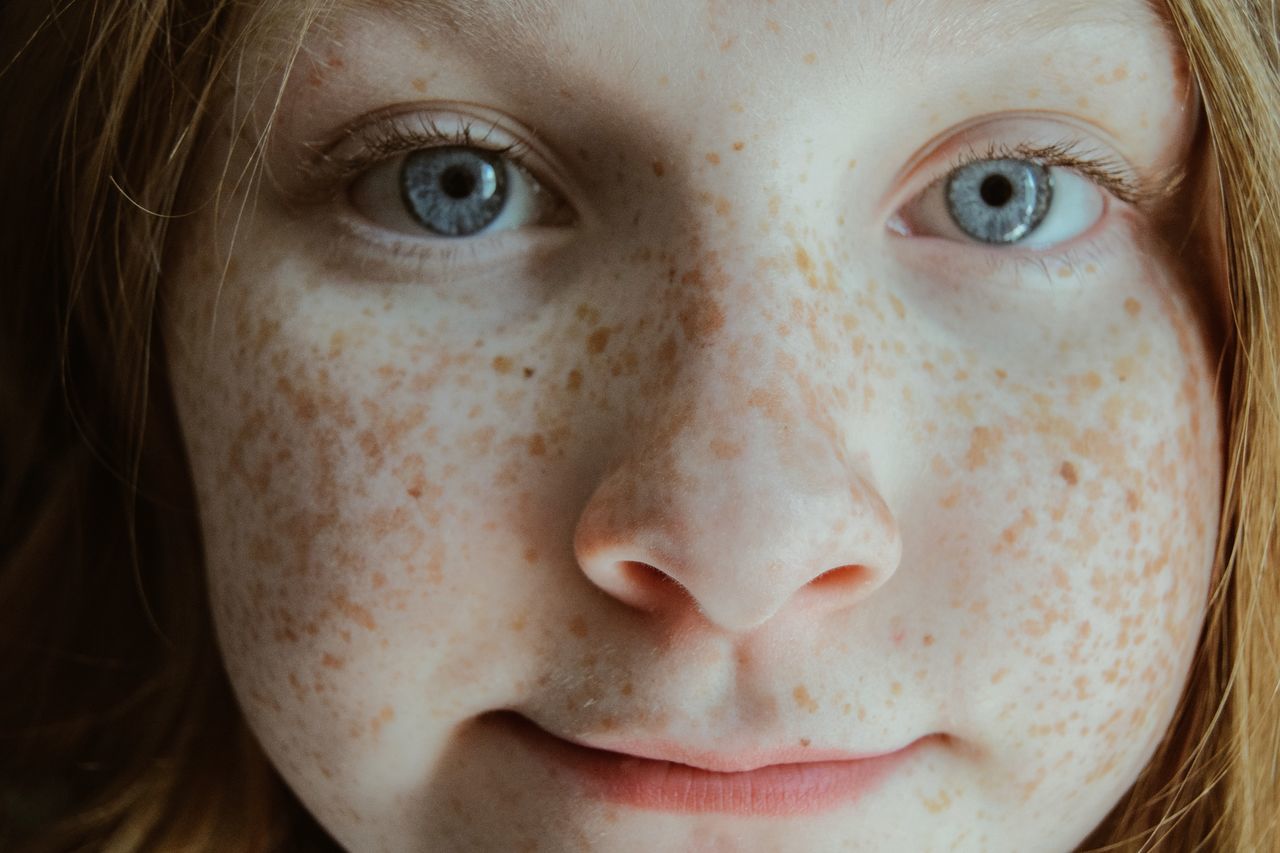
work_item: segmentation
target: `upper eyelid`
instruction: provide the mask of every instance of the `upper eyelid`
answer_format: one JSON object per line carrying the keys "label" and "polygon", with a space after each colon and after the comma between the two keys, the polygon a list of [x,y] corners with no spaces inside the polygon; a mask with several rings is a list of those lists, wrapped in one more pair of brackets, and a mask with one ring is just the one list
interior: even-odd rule
{"label": "upper eyelid", "polygon": [[[503,146],[485,144],[497,128],[491,124],[483,135],[472,135],[473,121],[464,118],[461,129],[453,136],[441,128],[430,114],[404,112],[372,117],[345,127],[337,139],[322,145],[310,146],[300,165],[304,181],[307,185],[325,185],[336,190],[346,181],[379,162],[417,149],[455,144],[465,144],[504,154],[523,166],[529,147],[517,139]],[[405,117],[423,122],[425,129],[416,131],[406,126]]]}
{"label": "upper eyelid", "polygon": [[1176,194],[1184,176],[1182,170],[1154,179],[1132,170],[1117,158],[1104,154],[1092,154],[1077,139],[1046,144],[1018,143],[1014,144],[992,143],[983,151],[969,145],[954,156],[948,168],[925,188],[932,188],[955,170],[977,162],[1000,159],[1015,159],[1036,162],[1046,167],[1071,169],[1109,192],[1123,202],[1142,208],[1151,207]]}
{"label": "upper eyelid", "polygon": [[[292,201],[327,201],[341,194],[351,179],[378,162],[415,149],[452,144],[446,139],[427,138],[440,133],[440,124],[460,125],[462,138],[453,144],[469,144],[502,154],[563,200],[579,197],[577,182],[566,180],[561,170],[544,164],[555,164],[519,135],[502,130],[503,120],[476,114],[490,111],[463,103],[441,103],[428,106],[399,104],[370,112],[345,125],[326,143],[308,145],[299,165],[299,192],[288,193]],[[1178,194],[1187,174],[1185,162],[1159,175],[1142,174],[1116,155],[1094,153],[1099,147],[1084,141],[1085,134],[1068,133],[1059,125],[1058,141],[1037,144],[1026,140],[1039,134],[1025,134],[1022,142],[981,141],[982,130],[989,125],[1019,120],[1046,121],[1046,114],[982,116],[942,133],[901,171],[885,201],[893,205],[885,211],[891,219],[903,207],[940,182],[957,167],[981,160],[1005,157],[1034,160],[1048,166],[1070,167],[1120,199],[1146,210]],[[926,183],[911,179],[923,170],[933,176]],[[1017,140],[1015,135],[1003,130],[998,134]],[[429,131],[415,134],[414,124]],[[941,169],[930,162],[944,158]],[[525,136],[537,142],[536,134],[526,132]]]}
{"label": "upper eyelid", "polygon": [[[370,168],[411,151],[454,144],[467,144],[499,153],[534,180],[544,192],[568,210],[574,222],[583,228],[598,222],[590,208],[577,202],[584,197],[580,183],[572,179],[546,150],[540,136],[526,126],[488,108],[464,102],[434,102],[429,105],[401,103],[367,113],[346,124],[324,142],[312,144],[298,160],[298,183],[288,199],[304,206],[332,202],[346,193],[351,181]],[[447,138],[456,126],[470,133],[455,141],[428,138],[441,129]]]}
{"label": "upper eyelid", "polygon": [[1071,168],[1108,190],[1119,199],[1153,211],[1179,193],[1186,177],[1187,164],[1178,163],[1159,172],[1134,163],[1120,154],[1120,143],[1093,123],[1053,111],[1029,110],[979,115],[953,125],[931,138],[892,178],[876,209],[890,217],[961,165],[1003,153],[1007,156],[1036,160],[1050,166],[1058,165]]}

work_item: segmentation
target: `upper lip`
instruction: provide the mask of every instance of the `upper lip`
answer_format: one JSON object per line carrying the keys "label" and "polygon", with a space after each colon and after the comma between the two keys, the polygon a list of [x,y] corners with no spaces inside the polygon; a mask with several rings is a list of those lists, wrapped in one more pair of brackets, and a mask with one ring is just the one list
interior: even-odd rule
{"label": "upper lip", "polygon": [[571,736],[555,734],[533,722],[547,734],[581,747],[618,754],[618,756],[676,763],[713,772],[729,773],[746,772],[776,765],[827,762],[849,762],[870,759],[896,752],[909,744],[871,752],[860,752],[795,744],[763,748],[758,746],[703,748],[657,738],[632,738],[610,735]]}

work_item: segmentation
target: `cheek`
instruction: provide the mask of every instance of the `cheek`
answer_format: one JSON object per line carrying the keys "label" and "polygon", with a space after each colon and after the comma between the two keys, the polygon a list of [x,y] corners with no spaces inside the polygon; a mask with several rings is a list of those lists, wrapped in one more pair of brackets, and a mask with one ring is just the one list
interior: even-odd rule
{"label": "cheek", "polygon": [[224,361],[175,365],[204,528],[215,621],[227,666],[248,716],[277,763],[304,792],[360,770],[356,763],[388,762],[388,730],[412,707],[457,716],[486,702],[476,672],[519,671],[523,655],[537,654],[538,642],[510,604],[537,593],[524,582],[543,542],[527,532],[537,519],[526,487],[549,456],[564,453],[555,424],[536,425],[524,407],[539,396],[540,367],[527,377],[523,365],[457,342],[434,344],[426,333],[395,325],[383,310],[316,314],[315,302],[289,298],[283,285],[260,297],[249,284],[229,282],[219,309],[236,334]]}
{"label": "cheek", "polygon": [[1045,780],[1068,776],[1121,789],[1136,774],[1137,746],[1155,747],[1179,697],[1198,635],[1213,557],[1220,492],[1220,441],[1209,361],[1187,307],[1169,296],[1168,282],[1127,303],[1127,326],[1074,354],[1071,340],[1051,341],[1063,364],[1090,363],[1090,368],[1037,378],[1015,364],[974,361],[974,369],[995,377],[998,392],[985,395],[966,422],[938,427],[932,469],[938,489],[934,505],[923,514],[932,532],[915,536],[948,584],[949,621],[957,639],[956,674],[984,698],[977,709],[993,714],[1013,735],[1000,748],[1040,756],[1021,772],[1022,795],[1031,797]]}

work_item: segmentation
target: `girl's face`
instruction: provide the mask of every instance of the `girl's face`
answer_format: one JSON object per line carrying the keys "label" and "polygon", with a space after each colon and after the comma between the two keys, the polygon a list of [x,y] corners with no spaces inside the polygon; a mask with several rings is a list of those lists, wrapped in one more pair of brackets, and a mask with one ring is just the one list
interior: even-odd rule
{"label": "girl's face", "polygon": [[[1190,217],[1186,196],[1163,192],[1190,160],[1198,107],[1172,39],[1143,0],[951,2],[422,1],[345,6],[315,25],[291,65],[289,37],[262,30],[197,167],[195,205],[170,256],[166,326],[170,365],[198,491],[217,636],[246,718],[285,780],[337,840],[355,850],[1067,850],[1081,841],[1134,782],[1171,721],[1200,631],[1216,541],[1222,460],[1210,275],[1172,250]],[[253,151],[282,92],[256,171]]]}

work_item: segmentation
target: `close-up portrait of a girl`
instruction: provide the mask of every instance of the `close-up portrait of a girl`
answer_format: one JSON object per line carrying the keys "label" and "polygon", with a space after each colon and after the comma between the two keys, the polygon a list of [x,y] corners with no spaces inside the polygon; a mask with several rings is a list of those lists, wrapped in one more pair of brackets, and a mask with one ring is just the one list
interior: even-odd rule
{"label": "close-up portrait of a girl", "polygon": [[4,851],[795,851],[1263,851],[1280,849],[1280,605],[1275,508],[1280,476],[1280,10],[1269,0],[14,0],[0,6],[0,843]]}

